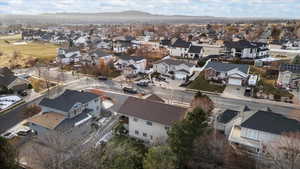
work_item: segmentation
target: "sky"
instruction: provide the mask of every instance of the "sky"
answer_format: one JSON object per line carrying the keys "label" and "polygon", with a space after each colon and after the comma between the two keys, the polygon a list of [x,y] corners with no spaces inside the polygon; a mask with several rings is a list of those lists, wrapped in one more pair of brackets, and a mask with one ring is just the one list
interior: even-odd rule
{"label": "sky", "polygon": [[210,16],[233,17],[265,17],[288,18],[300,18],[300,0],[0,0],[0,14],[34,14],[49,13],[72,12],[88,13],[101,12],[117,12],[131,10],[137,10],[155,14],[176,15]]}

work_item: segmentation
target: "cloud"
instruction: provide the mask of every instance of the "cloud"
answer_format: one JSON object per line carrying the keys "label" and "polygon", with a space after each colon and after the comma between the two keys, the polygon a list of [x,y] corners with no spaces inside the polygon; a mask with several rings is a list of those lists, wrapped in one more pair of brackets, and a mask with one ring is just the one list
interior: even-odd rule
{"label": "cloud", "polygon": [[44,13],[67,12],[79,12],[83,13],[90,12],[112,12],[130,10],[139,10],[152,13],[172,15],[177,14],[215,16],[240,17],[277,17],[300,18],[299,5],[300,7],[300,0],[143,0],[145,1],[137,0],[0,0],[0,13],[9,14],[35,14]]}

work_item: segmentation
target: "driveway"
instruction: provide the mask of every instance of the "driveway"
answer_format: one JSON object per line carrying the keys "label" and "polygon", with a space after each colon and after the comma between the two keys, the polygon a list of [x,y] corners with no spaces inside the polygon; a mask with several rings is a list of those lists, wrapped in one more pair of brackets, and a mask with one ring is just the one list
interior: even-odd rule
{"label": "driveway", "polygon": [[221,95],[221,96],[226,97],[232,97],[241,98],[245,98],[244,93],[245,93],[245,89],[247,88],[241,86],[227,85],[224,91]]}

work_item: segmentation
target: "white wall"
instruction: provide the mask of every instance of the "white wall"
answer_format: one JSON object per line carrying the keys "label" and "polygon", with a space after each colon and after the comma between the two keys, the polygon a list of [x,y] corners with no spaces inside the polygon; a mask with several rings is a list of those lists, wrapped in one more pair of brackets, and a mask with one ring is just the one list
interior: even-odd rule
{"label": "white wall", "polygon": [[[169,127],[155,122],[152,122],[152,126],[146,124],[148,122],[142,119],[136,118],[130,116],[129,119],[129,136],[137,138],[151,143],[160,142],[165,141],[167,138],[167,129],[164,127]],[[147,133],[147,137],[145,137],[144,138],[143,133]],[[138,135],[134,132],[137,131],[140,133]],[[137,121],[133,120],[136,119],[137,119]],[[152,135],[152,140],[151,138]]]}

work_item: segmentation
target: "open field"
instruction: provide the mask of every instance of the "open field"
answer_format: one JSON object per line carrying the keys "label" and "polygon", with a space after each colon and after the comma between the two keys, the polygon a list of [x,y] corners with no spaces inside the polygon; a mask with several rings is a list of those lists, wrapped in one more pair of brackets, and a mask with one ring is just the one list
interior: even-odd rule
{"label": "open field", "polygon": [[59,46],[50,43],[34,42],[22,43],[20,35],[14,35],[12,36],[0,36],[0,67],[4,66],[19,65],[23,67],[25,67],[29,61],[32,61],[38,59],[41,63],[46,63],[54,59],[57,53],[57,48],[59,48]]}

